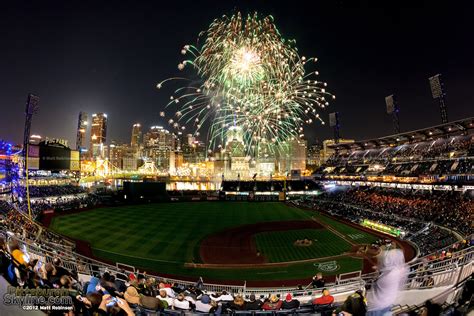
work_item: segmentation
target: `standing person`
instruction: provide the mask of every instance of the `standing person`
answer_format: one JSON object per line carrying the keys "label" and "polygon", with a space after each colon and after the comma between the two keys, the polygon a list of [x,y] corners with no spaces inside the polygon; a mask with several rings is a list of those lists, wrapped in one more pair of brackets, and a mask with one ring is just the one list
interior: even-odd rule
{"label": "standing person", "polygon": [[374,316],[391,315],[391,307],[395,302],[400,291],[405,285],[409,271],[405,262],[403,251],[399,249],[392,249],[387,251],[383,251],[378,258],[378,267],[381,274],[377,280],[373,285],[371,291],[367,294],[368,308],[368,316]]}
{"label": "standing person", "polygon": [[317,273],[312,279],[312,280],[311,284],[313,288],[324,288],[325,286],[325,281],[322,275],[322,273]]}

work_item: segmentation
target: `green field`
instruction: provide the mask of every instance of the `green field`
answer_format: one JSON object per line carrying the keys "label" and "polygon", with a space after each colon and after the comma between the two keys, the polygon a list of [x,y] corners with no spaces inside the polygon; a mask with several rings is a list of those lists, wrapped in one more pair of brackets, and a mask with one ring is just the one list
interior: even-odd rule
{"label": "green field", "polygon": [[[351,249],[350,244],[326,229],[306,229],[302,230],[296,230],[260,233],[255,235],[257,248],[269,259],[269,262],[284,262],[301,260],[322,257],[339,255]],[[313,241],[311,246],[297,247],[294,246],[294,240],[307,238]]]}
{"label": "green field", "polygon": [[[239,269],[221,269],[185,268],[183,263],[200,262],[199,251],[200,241],[210,234],[232,227],[263,222],[294,220],[310,220],[314,217],[331,226],[357,243],[374,241],[376,237],[322,215],[276,202],[261,203],[241,202],[196,202],[184,203],[180,202],[101,208],[79,213],[62,215],[54,218],[50,227],[54,231],[71,237],[89,242],[95,255],[101,258],[136,266],[149,271],[190,277],[201,276],[214,280],[285,280],[309,278],[319,269],[312,263],[296,263],[282,267],[274,267]],[[326,229],[310,229],[260,233],[255,236],[255,241],[258,248],[267,258],[269,262],[292,261],[338,255],[350,249],[349,243]],[[346,257],[339,257],[337,262],[339,269],[331,274],[361,270],[362,260]],[[311,247],[293,247],[294,240],[306,237],[317,240]]]}

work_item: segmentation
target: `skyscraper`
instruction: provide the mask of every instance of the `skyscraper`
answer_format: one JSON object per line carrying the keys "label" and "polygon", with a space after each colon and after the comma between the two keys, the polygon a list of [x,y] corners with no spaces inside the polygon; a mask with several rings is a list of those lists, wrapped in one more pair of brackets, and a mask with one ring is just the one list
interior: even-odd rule
{"label": "skyscraper", "polygon": [[168,170],[170,166],[170,158],[175,148],[175,136],[167,130],[160,126],[152,126],[148,132],[144,134],[143,140],[144,144],[144,156],[151,161],[153,161],[158,169]]}
{"label": "skyscraper", "polygon": [[86,136],[88,121],[88,114],[85,112],[81,111],[79,114],[76,141],[76,149],[81,152],[85,150],[86,148]]}
{"label": "skyscraper", "polygon": [[141,143],[141,134],[142,136],[141,126],[139,123],[135,123],[132,128],[131,141],[131,146],[134,147],[139,147],[139,146]]}
{"label": "skyscraper", "polygon": [[90,150],[93,158],[100,157],[104,158],[104,146],[106,142],[107,128],[107,114],[103,113],[92,113],[91,133]]}
{"label": "skyscraper", "polygon": [[320,166],[321,164],[320,157],[320,153],[322,149],[322,148],[321,144],[317,143],[309,146],[308,145],[307,152],[307,157],[306,164],[312,166]]}

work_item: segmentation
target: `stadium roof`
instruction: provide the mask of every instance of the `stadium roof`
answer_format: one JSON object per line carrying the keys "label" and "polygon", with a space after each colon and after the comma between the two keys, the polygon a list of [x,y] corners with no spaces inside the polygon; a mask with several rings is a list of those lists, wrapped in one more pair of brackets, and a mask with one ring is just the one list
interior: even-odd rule
{"label": "stadium roof", "polygon": [[446,136],[466,134],[474,129],[474,117],[464,119],[450,122],[434,126],[387,136],[371,139],[357,141],[353,143],[345,143],[330,145],[328,146],[332,148],[343,149],[360,149],[380,147],[393,145],[397,145],[414,141],[425,140],[442,136]]}

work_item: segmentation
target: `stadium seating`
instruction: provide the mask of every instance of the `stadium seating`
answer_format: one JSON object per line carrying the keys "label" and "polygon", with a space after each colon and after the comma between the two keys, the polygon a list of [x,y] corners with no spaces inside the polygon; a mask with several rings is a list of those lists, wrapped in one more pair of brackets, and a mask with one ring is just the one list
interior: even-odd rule
{"label": "stadium seating", "polygon": [[448,137],[442,135],[435,138],[413,141],[408,140],[397,145],[389,144],[377,145],[365,148],[355,147],[342,147],[337,150],[316,173],[324,178],[331,178],[331,176],[359,176],[363,178],[370,176],[397,176],[408,177],[433,176],[437,177],[459,175],[472,175],[474,166],[472,157],[474,152],[474,141],[472,135],[460,135]]}
{"label": "stadium seating", "polygon": [[[72,289],[80,289],[79,293],[84,292],[88,284],[84,284],[79,281],[77,270],[64,270],[68,257],[63,255],[68,251],[73,251],[73,249],[59,248],[62,246],[66,247],[69,244],[53,233],[37,228],[30,220],[5,202],[0,203],[2,213],[5,217],[3,222],[7,230],[24,240],[30,240],[40,244],[36,249],[45,253],[58,253],[58,249],[62,250],[61,257],[64,261],[46,260],[49,264],[48,269],[57,269],[71,276],[70,282],[52,277],[51,279],[46,279],[44,284],[51,284],[47,286],[54,286],[54,281],[60,287]],[[272,315],[295,314],[295,315],[312,313],[315,311],[322,314],[320,308],[315,307],[313,311],[313,305],[303,302],[299,309],[267,311],[235,311],[229,308],[223,303],[218,303],[223,306],[224,313],[244,315]],[[187,311],[170,308],[162,308],[159,310],[153,310],[146,307],[129,303],[130,308],[132,312],[141,315],[157,315],[158,313],[168,315],[182,315],[193,313],[193,304],[191,304],[191,308]],[[144,277],[147,281],[143,281],[149,287],[158,287],[153,291],[157,292],[160,284],[159,279],[136,274],[128,276],[126,282],[137,287],[140,292],[145,290],[142,285],[135,282],[136,279]],[[186,300],[194,301],[200,297],[195,295],[195,291],[190,289],[190,285],[186,286],[175,284],[172,290],[176,294],[181,292],[185,293]],[[105,290],[100,289],[95,292],[102,297],[106,290],[110,290],[110,273],[102,272],[99,282]],[[9,276],[5,276],[11,284],[20,284],[24,286],[36,286],[28,279],[19,279],[15,277],[9,279]],[[448,250],[451,254],[466,248],[469,244],[455,244]],[[310,294],[313,298],[319,295],[320,291],[307,291],[306,295]],[[295,290],[294,297],[298,299],[303,296],[301,291]],[[12,258],[8,248],[4,248],[3,252],[7,257]],[[118,273],[114,276],[121,279],[125,278],[125,272]],[[270,293],[261,295],[264,300],[269,298]],[[21,248],[25,253],[29,250],[33,252],[33,248]],[[331,311],[337,308],[338,304],[326,309]],[[212,295],[218,292],[212,291],[207,290],[206,294]],[[115,295],[123,300],[127,300],[119,294]],[[195,287],[201,286],[206,287],[198,282]],[[82,296],[87,297],[86,293],[82,293]],[[421,227],[414,225],[414,229]],[[236,291],[235,295],[240,295]],[[167,283],[164,279],[162,282]],[[81,303],[74,301],[80,305]],[[77,260],[78,256],[74,258]]]}
{"label": "stadium seating", "polygon": [[[464,235],[471,235],[474,231],[474,227],[468,223],[473,223],[474,217],[474,202],[469,194],[464,194],[461,192],[453,192],[437,191],[431,192],[404,190],[406,191],[386,188],[367,188],[350,188],[346,190],[339,190],[329,191],[323,195],[318,197],[318,200],[323,200],[342,203],[370,210],[375,211],[379,219],[390,215],[387,221],[397,224],[395,217],[414,219],[418,220],[418,224],[412,220],[410,224],[417,227],[409,227],[408,231],[416,232],[417,228],[422,228],[421,223],[428,223],[433,222],[438,224],[455,230]],[[339,208],[339,212],[343,212],[343,208]],[[359,214],[355,214],[354,216],[358,217]]]}
{"label": "stadium seating", "polygon": [[[85,189],[79,186],[73,185],[39,185],[37,186],[31,186],[28,188],[31,201],[30,206],[35,219],[42,211],[49,210],[53,210],[60,211],[78,209],[92,206],[97,204],[98,200],[96,196],[90,193]],[[12,193],[19,202],[19,207],[27,213],[28,207],[26,200],[27,191],[25,186],[15,186]]]}

